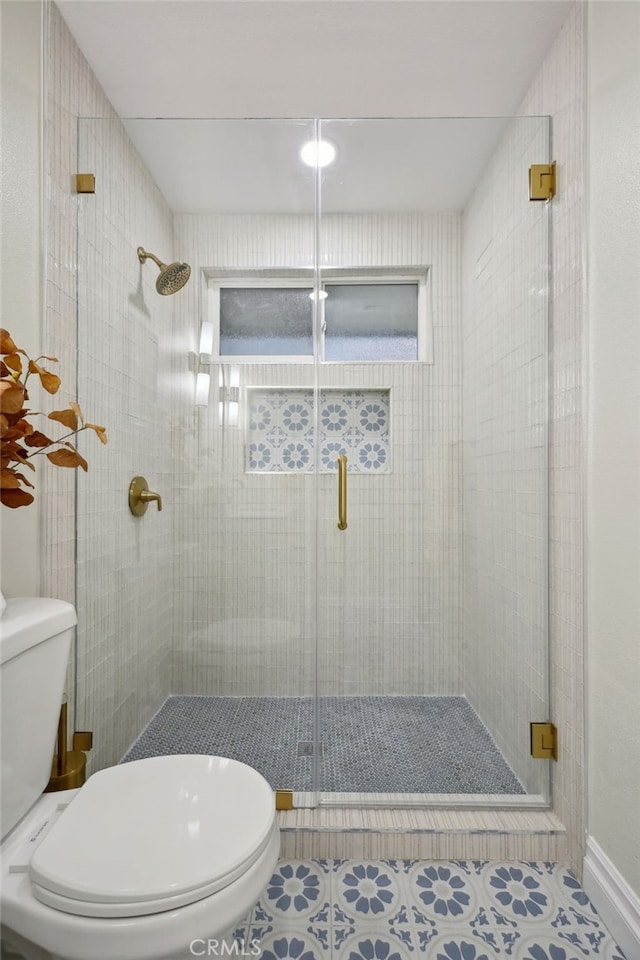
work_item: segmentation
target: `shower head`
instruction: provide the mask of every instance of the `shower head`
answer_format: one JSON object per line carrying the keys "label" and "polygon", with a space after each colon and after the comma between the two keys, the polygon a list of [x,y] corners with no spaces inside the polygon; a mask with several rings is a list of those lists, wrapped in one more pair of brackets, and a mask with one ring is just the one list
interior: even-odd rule
{"label": "shower head", "polygon": [[142,247],[137,247],[138,260],[143,264],[147,258],[151,258],[160,269],[160,273],[156,280],[156,289],[159,294],[167,296],[174,293],[181,289],[186,283],[190,276],[191,270],[190,266],[186,263],[175,262],[168,265],[163,263],[153,254],[145,251]]}

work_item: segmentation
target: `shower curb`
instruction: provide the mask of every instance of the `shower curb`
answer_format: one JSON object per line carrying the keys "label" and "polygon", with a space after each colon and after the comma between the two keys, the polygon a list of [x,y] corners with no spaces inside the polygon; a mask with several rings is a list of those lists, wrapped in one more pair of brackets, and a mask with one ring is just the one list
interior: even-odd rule
{"label": "shower curb", "polygon": [[278,814],[281,833],[281,857],[295,859],[337,858],[358,859],[450,859],[567,861],[567,830],[555,815],[547,811],[509,811],[417,810],[321,808],[286,811]]}

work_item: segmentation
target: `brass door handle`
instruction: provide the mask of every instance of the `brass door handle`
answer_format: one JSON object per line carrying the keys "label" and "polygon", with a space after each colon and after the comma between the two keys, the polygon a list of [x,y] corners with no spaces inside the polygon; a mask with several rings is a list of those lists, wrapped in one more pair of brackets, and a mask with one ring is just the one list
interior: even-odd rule
{"label": "brass door handle", "polygon": [[158,511],[162,510],[162,499],[160,495],[148,490],[146,478],[137,475],[131,482],[129,489],[129,506],[132,513],[136,516],[142,516],[146,511],[149,503],[155,501],[157,504]]}
{"label": "brass door handle", "polygon": [[342,454],[337,457],[338,465],[338,522],[337,526],[339,530],[343,530],[347,529],[347,456]]}

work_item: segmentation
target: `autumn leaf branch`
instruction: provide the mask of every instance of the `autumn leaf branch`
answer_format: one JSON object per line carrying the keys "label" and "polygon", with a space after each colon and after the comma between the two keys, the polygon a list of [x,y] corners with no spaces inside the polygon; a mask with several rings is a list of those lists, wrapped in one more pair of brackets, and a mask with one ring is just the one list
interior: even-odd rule
{"label": "autumn leaf branch", "polygon": [[[30,459],[43,452],[48,460],[56,466],[72,468],[80,467],[87,472],[88,464],[68,438],[88,429],[94,431],[101,443],[107,444],[106,428],[85,421],[79,405],[72,401],[66,409],[52,411],[47,415],[26,409],[25,403],[29,398],[26,385],[31,375],[37,375],[44,390],[50,394],[56,394],[61,384],[60,378],[43,367],[39,361],[57,362],[57,358],[41,356],[34,360],[28,357],[24,350],[17,348],[8,331],[1,329],[0,334],[0,436],[0,500],[6,506],[13,508],[29,505],[35,498],[26,488],[34,489],[34,485],[21,471],[25,466],[34,472],[35,468]],[[34,428],[28,417],[43,416],[68,428],[68,432],[57,438],[52,438]]]}

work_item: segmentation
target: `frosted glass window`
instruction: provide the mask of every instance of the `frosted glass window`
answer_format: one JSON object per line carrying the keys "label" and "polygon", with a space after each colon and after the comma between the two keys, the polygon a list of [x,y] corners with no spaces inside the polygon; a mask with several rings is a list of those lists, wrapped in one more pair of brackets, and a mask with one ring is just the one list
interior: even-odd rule
{"label": "frosted glass window", "polygon": [[325,283],[324,288],[327,295],[324,301],[325,339],[325,361],[414,361],[418,359],[418,283],[337,284]]}
{"label": "frosted glass window", "polygon": [[[322,271],[318,301],[315,296],[309,269],[237,271],[209,279],[209,320],[214,330],[212,354],[224,360],[310,362],[315,358],[321,362],[433,362],[428,270],[426,266],[415,265],[406,267],[328,268]],[[318,321],[317,339],[313,328]]]}
{"label": "frosted glass window", "polygon": [[220,356],[311,356],[313,352],[313,303],[311,297],[312,287],[221,287],[219,292],[220,300]]}

